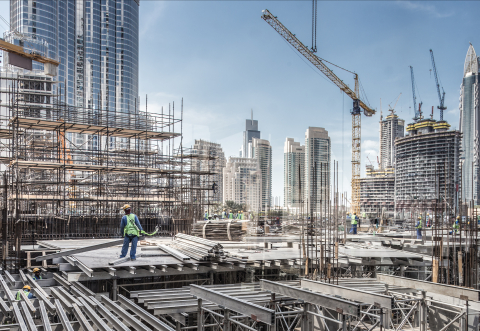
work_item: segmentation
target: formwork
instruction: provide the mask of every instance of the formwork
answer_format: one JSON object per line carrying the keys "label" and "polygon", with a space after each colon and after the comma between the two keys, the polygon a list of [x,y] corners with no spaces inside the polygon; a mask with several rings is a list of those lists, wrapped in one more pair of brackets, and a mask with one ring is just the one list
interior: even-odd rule
{"label": "formwork", "polygon": [[[34,244],[37,240],[71,238],[106,238],[119,236],[119,225],[122,213],[121,206],[127,203],[132,206],[132,211],[138,215],[145,230],[150,233],[158,225],[160,235],[171,235],[178,232],[189,233],[192,222],[200,218],[206,205],[210,204],[214,195],[206,193],[213,190],[211,176],[216,173],[207,167],[216,158],[206,153],[195,153],[182,145],[183,100],[181,110],[176,112],[174,103],[157,115],[136,108],[129,113],[120,113],[108,106],[108,97],[103,104],[90,108],[71,107],[61,102],[63,93],[59,85],[53,92],[53,82],[46,83],[37,77],[14,76],[2,75],[0,79],[1,93],[1,115],[0,119],[2,176],[2,220],[3,262],[13,268],[18,268],[18,257],[22,244]],[[203,158],[207,161],[201,171],[192,166],[192,160]],[[7,263],[8,257],[16,256],[11,264]]]}

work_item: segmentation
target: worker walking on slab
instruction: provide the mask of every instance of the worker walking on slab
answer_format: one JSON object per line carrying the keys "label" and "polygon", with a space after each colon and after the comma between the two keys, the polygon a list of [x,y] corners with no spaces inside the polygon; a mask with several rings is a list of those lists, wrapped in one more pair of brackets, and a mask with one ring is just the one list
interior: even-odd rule
{"label": "worker walking on slab", "polygon": [[34,279],[32,280],[41,280],[42,278],[41,274],[41,270],[38,268],[34,268],[33,270],[33,274],[34,274],[32,278]]}
{"label": "worker walking on slab", "polygon": [[231,210],[230,209],[228,216],[229,219],[233,219],[233,214]]}
{"label": "worker walking on slab", "polygon": [[22,288],[24,289],[19,290],[16,295],[16,300],[22,300],[23,298],[21,294],[22,290],[28,298],[29,299],[35,298],[31,292],[31,287],[28,285],[26,285]]}
{"label": "worker walking on slab", "polygon": [[139,235],[144,232],[142,227],[137,216],[131,213],[131,206],[127,204],[123,206],[125,214],[122,218],[120,226],[120,229],[124,237],[124,241],[120,257],[121,258],[125,257],[128,251],[129,245],[131,242],[130,257],[132,261],[136,260],[136,251]]}
{"label": "worker walking on slab", "polygon": [[417,235],[417,239],[422,239],[422,219],[420,215],[418,218],[417,226],[416,224]]}
{"label": "worker walking on slab", "polygon": [[226,218],[227,214],[225,210],[224,208],[222,214],[222,219],[226,219],[227,217]]}

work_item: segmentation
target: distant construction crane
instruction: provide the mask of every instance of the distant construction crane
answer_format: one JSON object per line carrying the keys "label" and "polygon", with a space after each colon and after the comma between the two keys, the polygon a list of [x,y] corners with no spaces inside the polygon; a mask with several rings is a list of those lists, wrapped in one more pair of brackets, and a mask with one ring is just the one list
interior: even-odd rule
{"label": "distant construction crane", "polygon": [[412,87],[412,91],[414,107],[414,116],[413,120],[416,122],[422,118],[421,109],[423,102],[420,102],[418,106],[418,110],[417,111],[416,98],[415,87],[416,87],[413,68],[414,67],[410,66],[411,75]]}
{"label": "distant construction crane", "polygon": [[397,98],[393,107],[392,108],[391,104],[387,105],[389,106],[389,111],[393,114],[395,111],[395,109],[400,97],[403,94],[401,93],[400,93]]}
{"label": "distant construction crane", "polygon": [[361,151],[361,109],[363,109],[365,115],[368,116],[375,114],[375,110],[366,105],[359,97],[359,83],[358,74],[342,68],[344,70],[353,74],[355,83],[355,91],[352,91],[349,86],[336,76],[330,68],[328,68],[324,62],[328,62],[318,57],[302,43],[272,14],[266,8],[263,12],[262,18],[271,26],[289,43],[301,54],[308,60],[338,87],[353,100],[353,108],[351,112],[352,116],[352,205],[352,212],[360,213],[360,173]]}
{"label": "distant construction crane", "polygon": [[[431,58],[433,70],[435,78],[437,90],[439,101],[439,106],[437,107],[440,111],[440,121],[443,121],[443,111],[447,109],[444,105],[445,95],[443,88],[440,84],[436,67],[434,58],[433,51],[434,50],[430,49]],[[440,90],[440,88],[442,90],[442,94]]]}

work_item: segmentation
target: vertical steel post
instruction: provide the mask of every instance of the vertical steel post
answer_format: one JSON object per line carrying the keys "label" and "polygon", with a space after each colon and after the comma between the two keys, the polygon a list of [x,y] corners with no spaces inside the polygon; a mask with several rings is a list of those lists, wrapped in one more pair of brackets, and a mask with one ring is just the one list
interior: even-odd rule
{"label": "vertical steel post", "polygon": [[202,331],[203,329],[203,316],[202,303],[202,299],[200,298],[198,298],[197,319],[197,331]]}
{"label": "vertical steel post", "polygon": [[422,297],[422,299],[419,306],[420,306],[420,331],[427,331],[427,312],[426,295],[426,291],[421,291]]}
{"label": "vertical steel post", "polygon": [[113,301],[117,301],[117,293],[118,289],[117,284],[117,278],[113,278],[112,283],[112,299]]}
{"label": "vertical steel post", "polygon": [[229,309],[225,309],[224,312],[224,326],[223,330],[226,331],[232,331],[231,328],[231,324],[229,316],[230,316],[230,311]]}

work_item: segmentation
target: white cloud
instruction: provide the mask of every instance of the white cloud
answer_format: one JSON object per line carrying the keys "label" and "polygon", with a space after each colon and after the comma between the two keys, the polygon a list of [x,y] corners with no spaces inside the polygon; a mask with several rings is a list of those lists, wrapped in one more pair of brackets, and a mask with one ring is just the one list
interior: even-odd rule
{"label": "white cloud", "polygon": [[417,1],[397,1],[397,4],[402,7],[411,10],[418,12],[421,11],[431,15],[437,18],[445,18],[454,15],[454,12],[440,12],[435,6],[430,3],[424,3]]}

